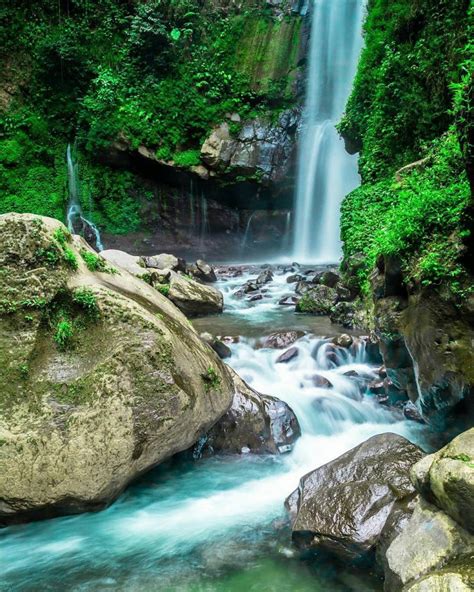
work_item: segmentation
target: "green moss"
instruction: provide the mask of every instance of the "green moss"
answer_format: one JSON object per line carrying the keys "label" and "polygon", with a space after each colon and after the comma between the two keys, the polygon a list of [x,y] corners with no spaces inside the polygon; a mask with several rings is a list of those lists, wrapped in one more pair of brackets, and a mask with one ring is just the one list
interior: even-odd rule
{"label": "green moss", "polygon": [[156,288],[163,296],[168,297],[169,295],[170,289],[170,285],[168,284],[162,284],[154,286],[156,287]]}
{"label": "green moss", "polygon": [[80,254],[87,267],[89,271],[106,273],[113,274],[118,272],[112,267],[110,267],[104,259],[98,255],[86,249],[81,249]]}
{"label": "green moss", "polygon": [[202,376],[203,380],[205,383],[205,387],[208,391],[219,388],[221,384],[221,380],[215,369],[211,365]]}
{"label": "green moss", "polygon": [[97,302],[97,298],[94,292],[87,288],[80,288],[75,290],[72,296],[72,299],[74,303],[79,305],[88,315],[94,318],[98,318],[100,313],[99,308]]}
{"label": "green moss", "polygon": [[60,351],[65,351],[71,348],[72,346],[74,334],[73,326],[70,320],[62,319],[57,324],[55,332],[53,338],[57,346]]}

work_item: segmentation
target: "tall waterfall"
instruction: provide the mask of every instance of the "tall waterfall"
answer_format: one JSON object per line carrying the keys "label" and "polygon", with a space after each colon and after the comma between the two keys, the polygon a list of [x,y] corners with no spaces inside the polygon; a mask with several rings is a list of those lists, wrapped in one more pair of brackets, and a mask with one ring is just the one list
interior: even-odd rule
{"label": "tall waterfall", "polygon": [[314,0],[306,98],[302,136],[299,153],[294,234],[293,257],[299,261],[328,263],[337,261],[341,251],[339,235],[339,211],[343,197],[358,186],[357,158],[347,153],[335,127],[343,113],[355,73],[362,43],[362,22],[365,0]]}
{"label": "tall waterfall", "polygon": [[80,191],[78,169],[77,163],[74,159],[70,143],[68,144],[66,154],[68,177],[68,183],[69,199],[67,213],[67,223],[69,231],[73,233],[85,234],[87,239],[93,240],[98,251],[104,250],[99,230],[96,225],[84,217],[80,203]]}

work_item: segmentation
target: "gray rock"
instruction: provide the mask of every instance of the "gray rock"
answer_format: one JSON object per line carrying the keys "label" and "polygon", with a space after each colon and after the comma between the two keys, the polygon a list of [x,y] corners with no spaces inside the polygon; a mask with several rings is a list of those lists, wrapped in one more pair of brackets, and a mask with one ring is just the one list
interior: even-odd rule
{"label": "gray rock", "polygon": [[196,263],[188,268],[188,272],[200,281],[207,283],[212,283],[218,281],[213,267],[204,261],[202,260],[197,260]]}
{"label": "gray rock", "polygon": [[409,468],[423,456],[421,450],[400,436],[388,433],[375,436],[331,462],[306,475],[301,479],[299,487],[287,500],[286,505],[292,515],[293,540],[301,548],[320,548],[334,553],[345,559],[353,559],[362,557],[375,547],[396,501],[414,494],[414,488],[408,476]]}

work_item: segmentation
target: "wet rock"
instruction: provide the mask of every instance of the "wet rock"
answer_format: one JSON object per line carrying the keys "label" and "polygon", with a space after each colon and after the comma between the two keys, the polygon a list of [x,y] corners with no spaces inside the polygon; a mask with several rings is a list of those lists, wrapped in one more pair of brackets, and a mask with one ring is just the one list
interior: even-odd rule
{"label": "wet rock", "polygon": [[355,297],[353,293],[352,293],[350,289],[341,284],[337,284],[336,287],[336,296],[337,302],[348,301],[352,301]]}
{"label": "wet rock", "polygon": [[251,292],[255,292],[259,290],[259,286],[256,282],[250,281],[248,281],[243,287],[242,289],[245,294],[247,294]]}
{"label": "wet rock", "polygon": [[299,302],[299,298],[298,298],[294,296],[287,296],[281,299],[280,299],[278,304],[284,306],[294,306]]}
{"label": "wet rock", "polygon": [[205,455],[212,452],[234,454],[243,452],[257,454],[280,454],[290,452],[301,433],[297,419],[290,407],[279,399],[259,393],[253,389],[238,376],[235,372],[231,371],[234,380],[235,392],[231,408],[207,434],[207,440],[202,451]]}
{"label": "wet rock", "polygon": [[264,348],[282,349],[287,347],[291,345],[300,338],[304,336],[304,331],[293,330],[291,331],[277,332],[272,334],[268,336],[264,339],[262,344]]}
{"label": "wet rock", "polygon": [[299,353],[299,349],[296,347],[292,347],[286,351],[277,358],[276,363],[286,363],[292,360],[297,357]]}
{"label": "wet rock", "polygon": [[351,347],[354,342],[353,337],[347,334],[341,334],[333,339],[333,343],[339,346],[344,348],[348,348]]}
{"label": "wet rock", "polygon": [[[342,326],[349,329],[357,328],[358,324],[357,317],[357,308],[355,304],[351,302],[340,301],[335,303],[335,304],[328,312],[331,322]],[[337,295],[335,299],[337,300]]]}
{"label": "wet rock", "polygon": [[413,421],[424,424],[426,422],[423,418],[420,412],[414,403],[409,401],[403,406],[403,413],[406,418]]}
{"label": "wet rock", "polygon": [[375,380],[370,382],[367,386],[368,392],[374,395],[386,395],[384,381],[382,380]]}
{"label": "wet rock", "polygon": [[366,555],[377,543],[395,502],[413,494],[414,488],[408,476],[409,468],[423,456],[421,450],[400,436],[388,433],[373,437],[335,460],[307,474],[301,479],[299,487],[287,500],[286,505],[292,517],[293,540],[300,548],[317,548],[332,552],[344,559],[357,559]]}
{"label": "wet rock", "polygon": [[249,297],[248,300],[250,302],[258,301],[263,299],[263,295],[261,294],[256,294]]}
{"label": "wet rock", "polygon": [[326,378],[321,375],[317,374],[312,377],[312,380],[315,387],[320,388],[332,388],[333,386],[331,382]]}
{"label": "wet rock", "polygon": [[367,336],[361,336],[360,339],[364,344],[365,350],[365,355],[367,356],[369,363],[374,364],[382,364],[383,361],[380,348],[379,340],[373,333]]}
{"label": "wet rock", "polygon": [[273,280],[273,273],[270,269],[266,269],[260,273],[255,281],[255,283],[259,286],[261,286],[270,282]]}
{"label": "wet rock", "polygon": [[429,500],[444,511],[468,531],[474,534],[474,427],[456,437],[446,446],[437,452],[426,457],[412,468],[411,476],[417,490]]}
{"label": "wet rock", "polygon": [[206,286],[191,279],[172,272],[170,280],[168,297],[185,315],[190,317],[209,314],[221,313],[223,310],[223,296],[221,292],[215,288],[210,286]]}
{"label": "wet rock", "polygon": [[299,274],[295,274],[287,277],[286,282],[289,283],[296,283],[301,282],[304,278],[305,277]]}
{"label": "wet rock", "polygon": [[144,257],[142,258],[146,267],[148,268],[164,270],[165,269],[169,269],[177,272],[179,271],[186,272],[186,264],[184,260],[175,256],[171,254],[166,254],[161,254],[149,257]]}
{"label": "wet rock", "polygon": [[359,377],[359,375],[357,371],[353,370],[351,370],[344,372],[343,375],[349,377]]}

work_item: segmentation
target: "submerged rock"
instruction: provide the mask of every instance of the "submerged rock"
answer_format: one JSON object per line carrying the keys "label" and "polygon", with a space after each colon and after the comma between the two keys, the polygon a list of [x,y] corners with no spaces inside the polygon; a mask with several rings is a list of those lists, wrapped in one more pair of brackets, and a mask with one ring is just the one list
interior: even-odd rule
{"label": "submerged rock", "polygon": [[299,547],[324,549],[346,559],[360,559],[375,547],[395,502],[413,494],[415,490],[408,476],[410,467],[422,457],[421,450],[402,437],[391,433],[375,436],[331,462],[306,475],[301,479],[299,487],[285,500],[292,519],[293,540]]}
{"label": "submerged rock", "polygon": [[79,237],[71,238],[65,227],[56,220],[28,215],[0,215],[0,267],[9,279],[0,284],[0,524],[98,509],[113,501],[130,481],[179,451],[187,449],[227,411],[232,401],[234,387],[227,369],[214,352],[202,341],[181,312],[155,289],[124,271],[112,268]]}
{"label": "submerged rock", "polygon": [[290,407],[285,403],[277,398],[261,394],[254,390],[235,373],[231,370],[234,383],[235,392],[231,408],[208,433],[205,444],[200,453],[204,454],[217,453],[239,453],[243,452],[258,454],[280,454],[288,452],[292,449],[301,432],[297,419]]}
{"label": "submerged rock", "polygon": [[286,363],[297,357],[299,354],[299,349],[296,347],[291,347],[277,358],[276,363]]}

